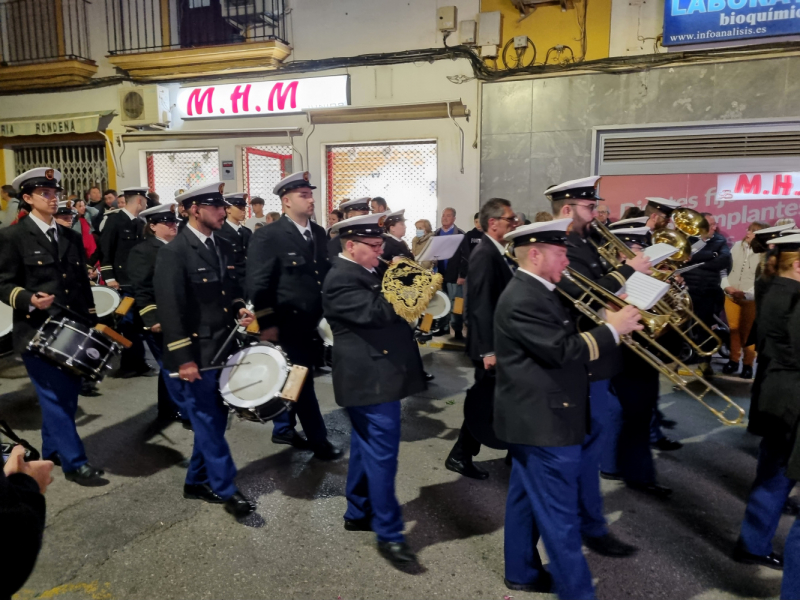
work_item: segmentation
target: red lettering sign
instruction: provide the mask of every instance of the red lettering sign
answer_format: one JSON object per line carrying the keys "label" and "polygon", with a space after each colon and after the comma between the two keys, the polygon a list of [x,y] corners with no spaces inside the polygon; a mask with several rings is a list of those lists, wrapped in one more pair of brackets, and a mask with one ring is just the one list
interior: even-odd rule
{"label": "red lettering sign", "polygon": [[203,115],[203,103],[205,100],[207,113],[213,113],[212,96],[213,98],[214,87],[209,87],[201,94],[201,88],[197,88],[192,91],[187,101],[187,106],[186,111],[189,116],[193,116],[192,103],[194,103],[194,109],[198,115]]}
{"label": "red lettering sign", "polygon": [[277,95],[277,102],[278,110],[284,110],[287,98],[291,93],[290,104],[290,108],[293,109],[297,108],[296,95],[299,81],[293,81],[287,85],[285,91],[283,89],[283,83],[279,82],[275,84],[270,92],[268,100],[268,111],[274,111],[274,101]]}
{"label": "red lettering sign", "polygon": [[789,195],[792,190],[792,176],[789,174],[786,175],[776,174],[773,181],[772,194],[775,195]]}
{"label": "red lettering sign", "polygon": [[758,194],[761,190],[761,175],[757,174],[753,176],[752,180],[749,179],[746,174],[741,174],[737,180],[735,189],[735,193],[747,193]]}
{"label": "red lettering sign", "polygon": [[239,113],[238,101],[242,98],[242,109],[245,113],[249,111],[249,97],[251,85],[247,84],[243,92],[239,91],[241,86],[237,85],[231,95],[232,113]]}

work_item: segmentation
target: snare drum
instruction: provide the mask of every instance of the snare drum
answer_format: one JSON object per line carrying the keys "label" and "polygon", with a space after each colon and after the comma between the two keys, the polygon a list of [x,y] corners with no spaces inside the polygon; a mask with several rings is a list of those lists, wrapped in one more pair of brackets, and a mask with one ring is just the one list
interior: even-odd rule
{"label": "snare drum", "polygon": [[235,365],[221,370],[219,387],[224,403],[232,409],[243,419],[262,423],[274,419],[286,411],[291,402],[280,396],[291,370],[291,365],[285,353],[279,348],[267,342],[262,342],[242,349],[228,358],[226,364]]}
{"label": "snare drum", "polygon": [[33,351],[62,368],[96,382],[104,377],[106,369],[111,369],[110,359],[121,352],[121,347],[99,331],[67,318],[55,319],[51,316],[41,327],[28,345],[28,349]]}
{"label": "snare drum", "polygon": [[13,352],[13,342],[12,338],[13,322],[13,309],[8,305],[4,303],[0,303],[0,356],[4,356]]}
{"label": "snare drum", "polygon": [[326,319],[322,318],[317,327],[318,334],[326,347],[332,347],[334,343],[334,339],[332,331],[330,326]]}
{"label": "snare drum", "polygon": [[437,291],[429,303],[425,311],[433,316],[434,321],[447,316],[451,310],[451,303],[449,297],[443,291]]}
{"label": "snare drum", "polygon": [[118,292],[111,288],[103,286],[92,285],[91,289],[98,319],[102,319],[113,314],[121,302],[121,296]]}

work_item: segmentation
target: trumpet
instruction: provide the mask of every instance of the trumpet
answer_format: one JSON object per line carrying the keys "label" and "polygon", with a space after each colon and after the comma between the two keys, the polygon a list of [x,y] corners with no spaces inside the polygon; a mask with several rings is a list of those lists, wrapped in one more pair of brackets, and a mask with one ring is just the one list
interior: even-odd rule
{"label": "trumpet", "polygon": [[[639,309],[645,329],[621,337],[621,341],[637,355],[671,381],[674,385],[699,402],[711,412],[725,425],[736,425],[742,423],[746,412],[730,398],[711,383],[702,378],[696,379],[703,389],[699,394],[689,388],[689,382],[678,373],[679,369],[691,370],[660,343],[655,340],[669,325],[669,316],[661,314],[652,313]],[[561,274],[573,283],[581,290],[581,295],[575,299],[559,287],[555,288],[573,304],[577,310],[599,326],[607,323],[591,305],[624,307],[627,303],[596,283],[569,267]],[[709,396],[715,396],[722,400],[725,405],[720,409],[711,405]],[[675,368],[669,366],[658,357],[656,353],[665,356]]]}

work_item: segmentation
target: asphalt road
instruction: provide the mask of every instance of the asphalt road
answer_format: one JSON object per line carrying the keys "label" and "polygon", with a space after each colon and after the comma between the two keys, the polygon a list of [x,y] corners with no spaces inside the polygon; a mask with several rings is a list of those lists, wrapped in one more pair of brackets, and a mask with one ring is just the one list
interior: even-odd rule
{"label": "asphalt road", "polygon": [[[185,459],[191,454],[192,434],[176,423],[163,430],[154,429],[156,379],[104,380],[100,397],[81,399],[77,423],[91,462],[106,469],[109,486],[85,489],[65,480],[59,471],[47,494],[48,512],[44,546],[33,575],[16,598],[114,599],[230,598],[401,599],[538,597],[506,590],[503,584],[503,520],[508,471],[501,452],[483,450],[477,460],[492,473],[484,483],[466,479],[446,470],[443,464],[461,425],[464,391],[473,381],[469,361],[457,352],[425,350],[425,365],[437,378],[427,392],[403,402],[403,430],[397,486],[410,544],[418,553],[422,567],[415,573],[397,572],[376,553],[372,533],[344,532],[342,521],[347,460],[324,464],[306,453],[270,443],[271,425],[234,421],[227,435],[239,471],[238,486],[258,503],[258,512],[241,525],[219,507],[181,498]],[[698,403],[663,383],[661,405],[666,416],[679,422],[670,435],[686,443],[682,450],[657,456],[660,481],[676,490],[669,500],[657,500],[603,480],[606,513],[617,536],[639,547],[639,553],[629,559],[608,559],[586,551],[600,599],[770,598],[779,594],[780,572],[740,565],[729,559],[754,473],[758,440],[739,427],[724,427]],[[21,367],[0,369],[0,414],[22,435],[39,446],[40,411],[33,390]],[[334,403],[330,375],[316,378],[316,386],[332,441],[346,448],[350,441],[347,414]],[[721,377],[718,384],[746,408],[750,383]],[[780,551],[792,518],[784,516],[775,541]],[[5,551],[13,551],[13,541],[2,539]]]}

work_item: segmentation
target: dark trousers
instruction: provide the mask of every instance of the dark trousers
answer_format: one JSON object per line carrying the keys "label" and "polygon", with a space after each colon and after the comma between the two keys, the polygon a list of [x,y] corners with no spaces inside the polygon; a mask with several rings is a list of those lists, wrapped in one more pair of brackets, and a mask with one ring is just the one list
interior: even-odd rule
{"label": "dark trousers", "polygon": [[579,503],[581,519],[581,534],[590,537],[602,537],[609,532],[603,512],[603,502],[600,489],[599,472],[603,452],[607,445],[607,439],[609,432],[610,404],[617,401],[609,392],[609,380],[605,380],[590,383],[591,430],[581,447],[581,460],[579,478]]}
{"label": "dark trousers", "polygon": [[168,372],[164,369],[162,360],[163,352],[163,336],[159,333],[154,333],[151,331],[146,331],[143,337],[160,369],[157,396],[157,404],[159,416],[173,418],[179,413],[176,398],[181,392],[180,379],[173,379],[168,376]]}
{"label": "dark trousers", "polygon": [[309,372],[297,401],[293,403],[289,409],[274,420],[273,435],[289,435],[295,429],[298,417],[308,440],[313,449],[321,446],[327,441],[327,430],[319,406],[314,387],[313,374],[317,352],[317,343],[298,344],[285,341],[282,337],[280,344],[292,363],[308,367]]}
{"label": "dark trousers", "polygon": [[780,598],[782,600],[800,600],[800,517],[797,517],[789,532],[785,543],[784,554],[784,567]]}
{"label": "dark trousers", "polygon": [[352,424],[350,455],[346,486],[347,510],[344,517],[347,521],[371,518],[372,528],[379,541],[394,542],[404,542],[403,530],[404,526],[400,506],[395,494],[395,479],[397,471],[401,423],[400,400],[381,404],[346,408]]}
{"label": "dark trousers", "polygon": [[[483,361],[476,361],[472,360],[475,368],[474,377],[475,382],[467,393],[470,394],[477,394],[479,398],[491,404],[493,400],[495,381],[495,377],[493,372],[487,372],[483,365]],[[481,445],[479,441],[472,435],[466,422],[464,420],[458,438],[450,453],[450,457],[461,461],[470,459],[478,455]]]}
{"label": "dark trousers", "polygon": [[615,450],[611,450],[616,460],[615,468],[611,469],[608,460],[604,461],[603,470],[620,474],[626,482],[637,483],[653,483],[656,479],[655,467],[650,447],[650,428],[653,412],[657,404],[659,393],[659,376],[656,370],[648,366],[633,379],[624,372],[612,378],[612,387],[622,407],[620,427],[615,439],[611,439],[606,443],[615,445]]}
{"label": "dark trousers", "polygon": [[[132,346],[122,350],[120,357],[120,371],[135,371],[144,369],[147,365],[145,358],[145,351],[143,337],[143,329],[144,325],[138,312],[134,306],[119,322],[117,326],[119,333],[132,342]],[[130,293],[119,290],[123,298],[131,295]]]}
{"label": "dark trousers", "polygon": [[581,468],[581,446],[539,447],[511,444],[512,467],[507,498],[504,536],[505,576],[508,581],[520,584],[533,584],[541,577],[544,569],[536,546],[541,535],[550,560],[549,568],[558,597],[565,600],[595,599],[591,574],[582,550],[579,510],[579,480]]}
{"label": "dark trousers", "polygon": [[[788,451],[783,444],[777,443],[766,437],[761,441],[755,480],[749,496],[739,538],[739,542],[747,552],[765,557],[772,552],[772,541],[778,526],[784,505],[795,484],[794,480],[787,478],[786,473]],[[787,572],[786,564],[783,573]]]}
{"label": "dark trousers", "polygon": [[75,420],[81,383],[81,377],[62,370],[32,352],[23,352],[22,358],[29,376],[37,393],[42,415],[42,457],[47,459],[56,454],[60,459],[64,473],[76,470],[88,462],[83,444],[77,431]]}
{"label": "dark trousers", "polygon": [[230,498],[237,490],[234,481],[237,472],[225,436],[228,411],[223,404],[218,391],[218,371],[208,371],[201,374],[202,378],[191,383],[178,379],[180,394],[175,399],[182,415],[190,420],[194,434],[193,450],[185,481],[187,485],[209,484],[213,491],[224,499]]}

